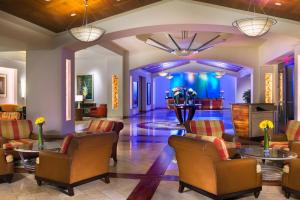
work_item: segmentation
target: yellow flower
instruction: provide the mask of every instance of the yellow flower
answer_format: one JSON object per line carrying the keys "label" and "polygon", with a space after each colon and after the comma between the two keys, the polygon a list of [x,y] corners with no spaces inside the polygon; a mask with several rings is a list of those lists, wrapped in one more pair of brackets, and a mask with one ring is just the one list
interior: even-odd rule
{"label": "yellow flower", "polygon": [[259,127],[262,129],[267,129],[265,128],[270,129],[268,128],[273,129],[274,127],[274,125],[272,121],[268,120],[264,120],[260,122]]}
{"label": "yellow flower", "polygon": [[43,117],[39,117],[35,120],[35,124],[38,125],[45,123],[45,118]]}

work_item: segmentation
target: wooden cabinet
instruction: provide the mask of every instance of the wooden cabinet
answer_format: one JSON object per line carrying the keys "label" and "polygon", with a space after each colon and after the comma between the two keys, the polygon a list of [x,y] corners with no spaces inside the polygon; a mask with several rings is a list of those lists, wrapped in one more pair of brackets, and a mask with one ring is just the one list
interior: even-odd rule
{"label": "wooden cabinet", "polygon": [[[240,137],[247,138],[259,137],[263,136],[263,132],[259,127],[259,123],[263,120],[268,120],[273,121],[274,125],[275,123],[275,105],[273,104],[261,103],[257,103],[255,104],[232,104],[231,109],[232,107],[232,118],[235,134]],[[274,132],[274,129],[271,130]]]}

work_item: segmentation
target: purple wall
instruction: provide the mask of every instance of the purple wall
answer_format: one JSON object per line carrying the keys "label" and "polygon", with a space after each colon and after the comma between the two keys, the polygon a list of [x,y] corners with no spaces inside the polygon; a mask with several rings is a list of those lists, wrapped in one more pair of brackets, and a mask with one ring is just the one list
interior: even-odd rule
{"label": "purple wall", "polygon": [[164,77],[158,77],[154,78],[154,97],[155,102],[154,103],[155,108],[166,108],[165,91],[169,90],[170,84],[170,80]]}
{"label": "purple wall", "polygon": [[230,105],[236,101],[236,90],[237,78],[233,76],[228,75],[224,75],[220,80],[220,88],[221,92],[223,89],[224,93],[224,108],[230,108]]}

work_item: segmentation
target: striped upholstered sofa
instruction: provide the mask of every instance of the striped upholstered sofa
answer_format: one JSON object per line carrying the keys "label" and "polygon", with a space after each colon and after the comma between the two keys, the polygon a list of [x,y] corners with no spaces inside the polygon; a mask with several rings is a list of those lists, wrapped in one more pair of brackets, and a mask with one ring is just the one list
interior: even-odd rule
{"label": "striped upholstered sofa", "polygon": [[116,163],[117,161],[117,145],[120,131],[122,130],[124,126],[123,122],[114,121],[106,120],[91,120],[91,121],[88,127],[78,134],[86,133],[84,134],[101,133],[106,133],[115,132],[117,136],[113,144],[112,150],[112,154],[111,156]]}
{"label": "striped upholstered sofa", "polygon": [[33,132],[33,126],[31,121],[29,120],[0,120],[0,144],[2,148],[6,150],[10,150],[19,147],[30,149],[32,148],[34,140],[36,139],[36,135]]}

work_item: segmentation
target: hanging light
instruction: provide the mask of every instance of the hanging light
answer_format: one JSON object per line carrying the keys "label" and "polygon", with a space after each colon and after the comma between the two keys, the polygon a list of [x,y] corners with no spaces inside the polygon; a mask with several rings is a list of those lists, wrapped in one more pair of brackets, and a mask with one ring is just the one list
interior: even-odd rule
{"label": "hanging light", "polygon": [[[253,15],[255,17],[250,18],[246,18],[237,20],[232,23],[232,25],[240,30],[241,32],[250,37],[258,37],[263,35],[267,33],[271,28],[271,27],[277,23],[276,19],[269,17],[256,17],[255,6],[254,2],[251,2],[255,0],[250,0],[249,7],[250,8],[251,7],[251,3],[253,3],[254,8]],[[264,14],[265,14],[263,10],[264,9],[261,9]]]}
{"label": "hanging light", "polygon": [[158,75],[164,77],[168,75],[168,74],[169,73],[165,72],[162,71],[158,73]]}
{"label": "hanging light", "polygon": [[70,30],[71,35],[77,39],[78,40],[84,42],[91,42],[96,40],[100,38],[105,32],[106,31],[102,29],[88,24],[88,15],[87,11],[88,5],[88,0],[84,0],[85,8],[83,20],[83,22],[82,26],[73,28],[71,29]]}
{"label": "hanging light", "polygon": [[217,71],[219,72],[215,72],[215,77],[219,79],[223,77],[225,74],[225,72],[223,71]]}
{"label": "hanging light", "polygon": [[170,80],[171,79],[174,77],[170,74],[169,74],[165,77]]}

